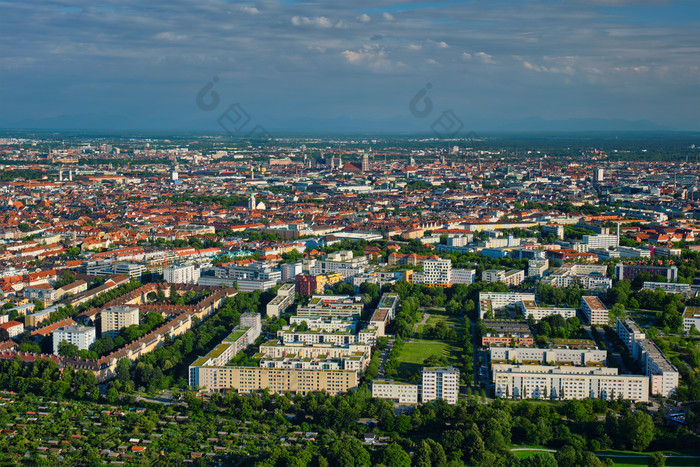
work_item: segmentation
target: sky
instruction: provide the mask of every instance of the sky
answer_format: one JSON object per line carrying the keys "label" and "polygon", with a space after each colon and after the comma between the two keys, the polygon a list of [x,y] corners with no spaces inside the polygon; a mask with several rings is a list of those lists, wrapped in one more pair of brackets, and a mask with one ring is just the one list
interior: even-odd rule
{"label": "sky", "polygon": [[264,0],[246,3],[219,0],[113,1],[76,0],[72,1],[0,0],[0,128],[35,128],[229,131],[233,133],[296,131],[431,131],[448,114],[450,126],[462,135],[470,131],[552,129],[601,126],[647,129],[700,130],[700,0],[611,0],[337,1],[313,2]]}

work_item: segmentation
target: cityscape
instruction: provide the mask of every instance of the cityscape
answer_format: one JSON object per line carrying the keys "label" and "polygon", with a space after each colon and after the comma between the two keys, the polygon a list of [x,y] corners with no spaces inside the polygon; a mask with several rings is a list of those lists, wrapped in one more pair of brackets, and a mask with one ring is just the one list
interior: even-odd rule
{"label": "cityscape", "polygon": [[0,466],[85,466],[380,467],[692,467],[700,465],[700,54],[697,44],[700,3],[694,0],[474,0],[462,2],[383,0],[371,2],[174,0],[169,2],[32,1],[0,1]]}
{"label": "cityscape", "polygon": [[[699,393],[700,321],[700,164],[695,160],[700,150],[665,140],[670,160],[656,160],[656,141],[634,153],[625,142],[606,142],[599,148],[550,147],[553,156],[536,149],[539,145],[495,136],[446,145],[429,138],[301,138],[253,143],[225,137],[168,138],[114,138],[66,134],[64,139],[28,134],[1,138],[3,225],[1,348],[4,401],[27,404],[27,396],[103,404],[109,415],[120,406],[171,414],[222,410],[261,398],[288,422],[269,424],[268,447],[239,444],[240,429],[172,454],[156,452],[153,457],[182,461],[269,458],[272,449],[317,445],[324,423],[314,414],[297,435],[289,432],[308,398],[366,398],[390,418],[355,409],[348,422],[365,436],[356,443],[373,456],[387,456],[423,410],[498,410],[510,401],[544,402],[581,422],[618,406],[648,419],[624,423],[658,425],[694,436],[697,423],[693,408]],[[94,454],[99,462],[144,462],[153,443],[162,443],[168,432],[157,427],[107,445]],[[26,459],[71,459],[73,451],[36,441]],[[479,464],[481,458],[448,450],[442,452],[454,461]],[[235,409],[234,424],[247,418]],[[37,367],[44,376],[32,382]]]}

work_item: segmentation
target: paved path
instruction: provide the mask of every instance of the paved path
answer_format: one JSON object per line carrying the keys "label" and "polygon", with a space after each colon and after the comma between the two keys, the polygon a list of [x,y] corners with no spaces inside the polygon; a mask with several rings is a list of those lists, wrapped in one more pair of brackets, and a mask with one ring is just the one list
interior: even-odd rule
{"label": "paved path", "polygon": [[418,326],[427,324],[427,322],[430,316],[431,315],[427,313],[423,313],[423,320],[419,323],[414,324],[414,333],[417,333],[418,331]]}

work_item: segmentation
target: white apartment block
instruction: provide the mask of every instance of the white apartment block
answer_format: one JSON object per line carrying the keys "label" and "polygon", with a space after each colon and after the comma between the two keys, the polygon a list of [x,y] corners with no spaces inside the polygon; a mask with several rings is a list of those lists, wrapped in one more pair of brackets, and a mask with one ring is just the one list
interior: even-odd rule
{"label": "white apartment block", "polygon": [[543,277],[549,267],[549,261],[546,259],[530,259],[528,262],[528,268],[527,277],[530,278],[532,277],[537,278]]}
{"label": "white apartment block", "polygon": [[342,295],[337,296],[329,295],[313,295],[307,305],[298,307],[296,317],[336,317],[341,318],[348,317],[361,316],[364,306],[360,301],[360,297],[354,298]]}
{"label": "white apartment block", "polygon": [[295,263],[285,263],[281,264],[279,268],[281,273],[281,280],[284,282],[294,280],[297,275],[302,274],[302,262],[297,262]]}
{"label": "white apartment block", "polygon": [[620,339],[625,345],[630,352],[634,355],[638,354],[637,348],[640,342],[646,339],[646,336],[631,319],[624,319],[616,318],[616,333]]}
{"label": "white apartment block", "polygon": [[277,295],[266,305],[266,315],[269,317],[278,317],[282,313],[283,313],[293,304],[295,297],[295,288],[294,284],[282,284],[277,291]]}
{"label": "white apartment block", "polygon": [[469,285],[475,282],[476,274],[476,269],[452,269],[451,278],[451,284],[462,284]]}
{"label": "white apartment block", "polygon": [[492,270],[486,270],[482,272],[482,280],[488,282],[486,283],[502,282],[510,286],[515,286],[521,284],[525,279],[525,271],[517,269],[509,270],[508,271],[491,269]]}
{"label": "white apartment block", "polygon": [[419,398],[419,385],[411,383],[392,381],[394,380],[376,380],[372,382],[372,397],[386,399],[401,404],[414,405],[418,404]]}
{"label": "white apartment block", "polygon": [[601,248],[606,249],[610,247],[618,247],[619,243],[619,239],[616,235],[602,234],[597,235],[583,235],[582,240],[584,244],[587,244],[589,249]]}
{"label": "white apartment block", "polygon": [[609,319],[608,310],[596,296],[583,296],[581,299],[581,309],[591,325],[603,325],[608,323]]}
{"label": "white apartment block", "polygon": [[451,404],[456,404],[458,400],[459,388],[459,370],[453,367],[426,367],[422,368],[421,401],[423,403],[438,399],[442,399]]}
{"label": "white apartment block", "polygon": [[101,334],[103,335],[108,333],[115,335],[123,328],[133,325],[139,325],[139,309],[135,307],[125,306],[114,306],[103,309],[101,313]]}
{"label": "white apartment block", "polygon": [[543,280],[543,283],[551,285],[560,288],[564,288],[579,282],[584,289],[602,289],[606,290],[612,286],[612,280],[606,277],[607,271],[607,266],[575,263],[569,263],[555,270]]}
{"label": "white apartment block", "polygon": [[561,315],[565,319],[576,317],[576,309],[568,307],[550,307],[538,306],[535,301],[521,301],[517,303],[526,320],[532,315],[536,322],[538,322],[545,317],[557,314]]}
{"label": "white apartment block", "polygon": [[505,362],[528,363],[537,362],[545,364],[570,364],[580,366],[584,366],[590,363],[600,363],[605,364],[607,357],[607,350],[594,349],[548,348],[550,349],[519,347],[490,347],[489,353],[492,363],[497,362]]}
{"label": "white apartment block", "polygon": [[195,267],[194,265],[183,265],[179,266],[171,266],[164,268],[163,273],[164,279],[167,283],[186,284],[197,284],[200,276],[200,269]]}
{"label": "white apartment block", "polygon": [[650,258],[651,254],[650,250],[645,248],[638,248],[618,246],[616,249],[616,251],[619,255],[620,258]]}
{"label": "white apartment block", "polygon": [[86,350],[96,341],[96,330],[94,327],[90,327],[75,325],[68,325],[56,329],[53,333],[53,350],[55,355],[58,355],[59,344],[64,341],[77,346],[79,350]]}
{"label": "white apartment block", "polygon": [[679,382],[679,374],[676,368],[670,362],[656,344],[649,340],[642,340],[638,346],[639,356],[646,374],[650,379],[650,384],[651,394],[655,395],[659,394],[665,397],[669,396],[678,386]]}
{"label": "white apartment block", "polygon": [[510,306],[516,306],[518,302],[525,301],[535,301],[535,294],[531,293],[505,292],[479,292],[479,308],[480,318],[482,319],[491,311],[498,311],[506,309]]}
{"label": "white apartment block", "polygon": [[493,368],[493,378],[496,397],[524,399],[584,399],[589,397],[599,399],[613,399],[621,396],[625,399],[644,402],[649,400],[649,389],[650,381],[648,377],[643,375],[617,375],[617,368],[600,367],[596,368],[569,366],[558,367],[534,365],[518,365],[496,364]]}
{"label": "white apartment block", "polygon": [[693,328],[700,331],[700,307],[687,306],[684,310],[683,316],[683,320],[684,332],[689,334]]}
{"label": "white apartment block", "polygon": [[450,259],[432,259],[424,261],[423,282],[425,285],[432,286],[448,287],[451,285],[452,277],[452,265]]}
{"label": "white apartment block", "polygon": [[305,322],[309,330],[317,330],[327,332],[344,331],[351,332],[355,332],[357,324],[357,320],[353,318],[318,317],[314,317],[310,318],[306,317],[292,316],[290,319],[290,326],[296,325],[298,326]]}
{"label": "white apartment block", "polygon": [[260,353],[269,358],[280,358],[292,355],[302,358],[317,359],[322,356],[333,359],[341,359],[347,357],[358,355],[362,356],[367,361],[371,356],[371,346],[367,344],[356,343],[340,346],[329,343],[308,345],[303,343],[283,344],[278,341],[270,341],[259,346]]}
{"label": "white apartment block", "polygon": [[350,277],[363,273],[365,267],[369,264],[367,256],[360,256],[354,259],[352,251],[341,251],[329,254],[322,260],[318,260],[310,267],[309,271],[311,275],[320,275],[332,273],[341,273],[344,279]]}
{"label": "white apartment block", "polygon": [[115,266],[113,270],[114,274],[123,275],[133,278],[137,278],[144,274],[146,270],[145,266],[141,264],[125,263],[120,263]]}
{"label": "white apartment block", "polygon": [[666,282],[660,282],[644,281],[642,289],[645,290],[653,290],[662,289],[666,293],[674,293],[678,294],[683,293],[690,292],[691,288],[690,284],[679,283],[673,282],[668,283]]}

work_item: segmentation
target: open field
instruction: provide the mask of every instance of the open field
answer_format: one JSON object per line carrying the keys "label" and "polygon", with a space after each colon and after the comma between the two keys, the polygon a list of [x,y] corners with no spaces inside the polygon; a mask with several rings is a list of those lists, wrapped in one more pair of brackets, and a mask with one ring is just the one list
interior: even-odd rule
{"label": "open field", "polygon": [[433,355],[438,355],[445,356],[450,364],[456,364],[460,348],[452,343],[439,341],[425,340],[416,340],[409,342],[405,342],[399,358],[399,375],[403,378],[410,379],[411,375],[419,374],[423,361],[427,358]]}
{"label": "open field", "polygon": [[[417,325],[416,330],[418,334],[423,333],[425,326],[435,326],[437,323],[442,322],[446,323],[448,326],[454,328],[457,332],[458,336],[462,337],[465,331],[464,324],[464,320],[459,317],[442,314],[437,314],[436,315],[434,311],[428,315],[425,325],[421,324]],[[427,313],[424,313],[424,320]]]}

